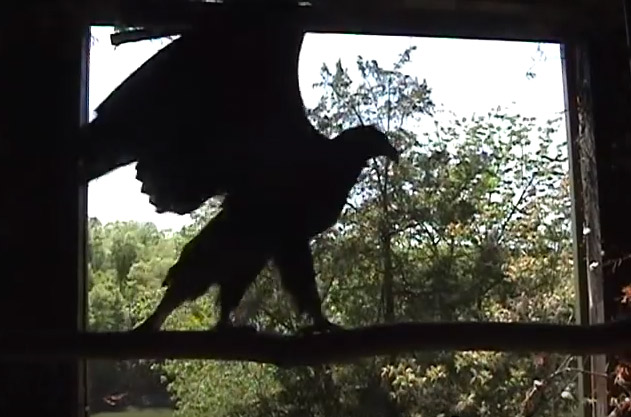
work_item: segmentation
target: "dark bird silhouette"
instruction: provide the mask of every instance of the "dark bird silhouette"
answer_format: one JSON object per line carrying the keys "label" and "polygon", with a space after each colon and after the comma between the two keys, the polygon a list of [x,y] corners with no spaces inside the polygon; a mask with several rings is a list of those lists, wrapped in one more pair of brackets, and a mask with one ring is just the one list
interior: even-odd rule
{"label": "dark bird silhouette", "polygon": [[390,146],[385,135],[372,127],[357,127],[345,131],[334,140],[325,142],[330,149],[321,155],[305,158],[305,165],[292,167],[285,178],[264,177],[259,186],[247,195],[229,194],[222,203],[222,209],[184,248],[177,263],[170,269],[164,282],[168,288],[159,305],[151,316],[139,328],[158,330],[172,311],[187,300],[193,300],[202,295],[214,284],[220,285],[220,318],[217,326],[225,328],[231,325],[230,315],[266,264],[272,259],[279,272],[282,285],[292,297],[299,311],[308,315],[313,321],[312,330],[326,329],[332,326],[321,311],[321,301],[316,284],[310,239],[335,224],[357,179],[368,159],[382,155],[397,159],[396,151]]}
{"label": "dark bird silhouette", "polygon": [[118,87],[97,109],[97,116],[82,133],[85,138],[84,165],[88,181],[136,160],[137,177],[158,212],[189,213],[211,197],[223,195],[222,210],[184,249],[178,261],[170,270],[165,280],[167,292],[156,310],[139,329],[159,329],[170,312],[187,299],[197,298],[213,284],[220,285],[221,328],[231,324],[230,315],[266,263],[272,259],[279,270],[283,286],[292,296],[299,310],[310,315],[316,329],[332,325],[321,312],[321,301],[316,287],[310,239],[336,222],[362,169],[371,157],[386,156],[397,161],[398,153],[382,132],[372,126],[360,126],[346,130],[332,140],[318,133],[306,117],[298,83],[298,58],[304,31],[292,23],[277,20],[253,22],[246,27],[227,20],[221,24],[185,33],[151,58]]}

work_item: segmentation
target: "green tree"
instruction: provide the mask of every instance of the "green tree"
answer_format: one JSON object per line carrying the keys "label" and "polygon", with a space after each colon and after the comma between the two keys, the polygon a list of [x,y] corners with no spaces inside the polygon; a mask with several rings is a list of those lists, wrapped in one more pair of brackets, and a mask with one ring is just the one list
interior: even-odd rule
{"label": "green tree", "polygon": [[[161,283],[166,271],[175,260],[176,252],[176,240],[167,236],[150,223],[122,222],[103,224],[97,219],[90,219],[89,224],[88,281],[89,329],[93,331],[126,331],[142,320],[159,299]],[[152,405],[170,405],[169,395],[160,380],[160,373],[152,369],[153,361],[109,361],[95,360],[89,362],[90,378],[90,402],[92,411],[110,410],[112,406],[102,400],[112,394],[123,394],[124,404],[139,406]]]}

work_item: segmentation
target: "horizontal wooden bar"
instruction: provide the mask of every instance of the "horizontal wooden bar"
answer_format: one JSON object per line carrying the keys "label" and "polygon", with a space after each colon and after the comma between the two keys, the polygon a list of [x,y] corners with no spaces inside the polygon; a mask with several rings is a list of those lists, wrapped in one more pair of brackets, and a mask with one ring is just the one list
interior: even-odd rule
{"label": "horizontal wooden bar", "polygon": [[416,351],[469,350],[528,352],[551,352],[582,355],[593,354],[618,354],[631,351],[631,321],[588,326],[527,323],[471,322],[443,323],[403,323],[392,325],[380,325],[321,334],[296,336],[256,332],[240,329],[223,332],[95,333],[71,334],[5,334],[0,337],[0,357],[4,359],[48,360],[87,358],[115,359],[150,358],[210,359],[232,361],[246,361],[275,364],[281,366],[294,366],[348,362],[361,357],[397,354]]}
{"label": "horizontal wooden bar", "polygon": [[274,18],[283,15],[302,22],[308,31],[410,36],[422,36],[562,42],[576,37],[588,31],[619,23],[615,18],[617,10],[603,5],[588,7],[581,2],[546,2],[526,3],[522,1],[436,1],[396,2],[388,3],[370,2],[362,7],[344,2],[334,2],[309,7],[285,6],[264,4],[243,6],[207,2],[150,0],[152,1],[106,2],[101,4],[90,13],[92,25],[105,25],[120,24],[136,27],[161,26],[183,26],[195,21],[210,25],[228,18],[241,19],[246,25],[248,18]]}

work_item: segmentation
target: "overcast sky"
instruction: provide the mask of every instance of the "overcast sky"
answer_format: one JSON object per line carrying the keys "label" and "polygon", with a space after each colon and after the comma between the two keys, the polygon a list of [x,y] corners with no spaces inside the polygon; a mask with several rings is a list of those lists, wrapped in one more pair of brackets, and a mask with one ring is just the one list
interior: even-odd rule
{"label": "overcast sky", "polygon": [[[329,34],[308,34],[304,40],[299,63],[299,74],[301,93],[307,107],[316,103],[318,96],[311,86],[319,80],[319,71],[324,61],[331,66],[340,58],[345,66],[353,70],[357,55],[376,60],[383,66],[394,61],[407,46],[416,45],[417,49],[412,56],[412,63],[405,68],[408,74],[427,80],[435,103],[461,117],[468,117],[475,113],[484,113],[497,106],[507,107],[524,115],[533,116],[543,120],[556,117],[564,110],[560,49],[560,45],[497,41],[482,41],[451,39]],[[141,185],[135,178],[134,165],[117,170],[90,183],[88,194],[88,214],[105,222],[119,220],[151,221],[161,228],[178,229],[189,221],[189,217],[170,214],[157,214],[148,201],[148,197],[140,192]],[[168,44],[168,40],[144,41],[113,47],[109,40],[112,27],[93,28],[93,44],[90,55],[90,112],[94,110],[102,100],[134,70],[159,50]],[[530,70],[537,74],[530,80],[526,75]]]}

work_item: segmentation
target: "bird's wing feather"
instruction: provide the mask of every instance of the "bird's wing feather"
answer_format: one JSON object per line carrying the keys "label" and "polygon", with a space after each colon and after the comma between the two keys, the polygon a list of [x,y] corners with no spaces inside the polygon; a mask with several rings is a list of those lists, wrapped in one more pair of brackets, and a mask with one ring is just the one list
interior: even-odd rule
{"label": "bird's wing feather", "polygon": [[293,23],[275,20],[249,24],[227,19],[223,24],[186,33],[161,50],[124,81],[97,109],[97,118],[87,127],[85,161],[89,181],[121,165],[137,160],[137,176],[158,211],[190,212],[214,195],[237,190],[244,184],[250,184],[273,166],[269,159],[286,159],[288,150],[303,148],[310,142],[319,140],[305,114],[298,82],[298,61],[304,30]]}

